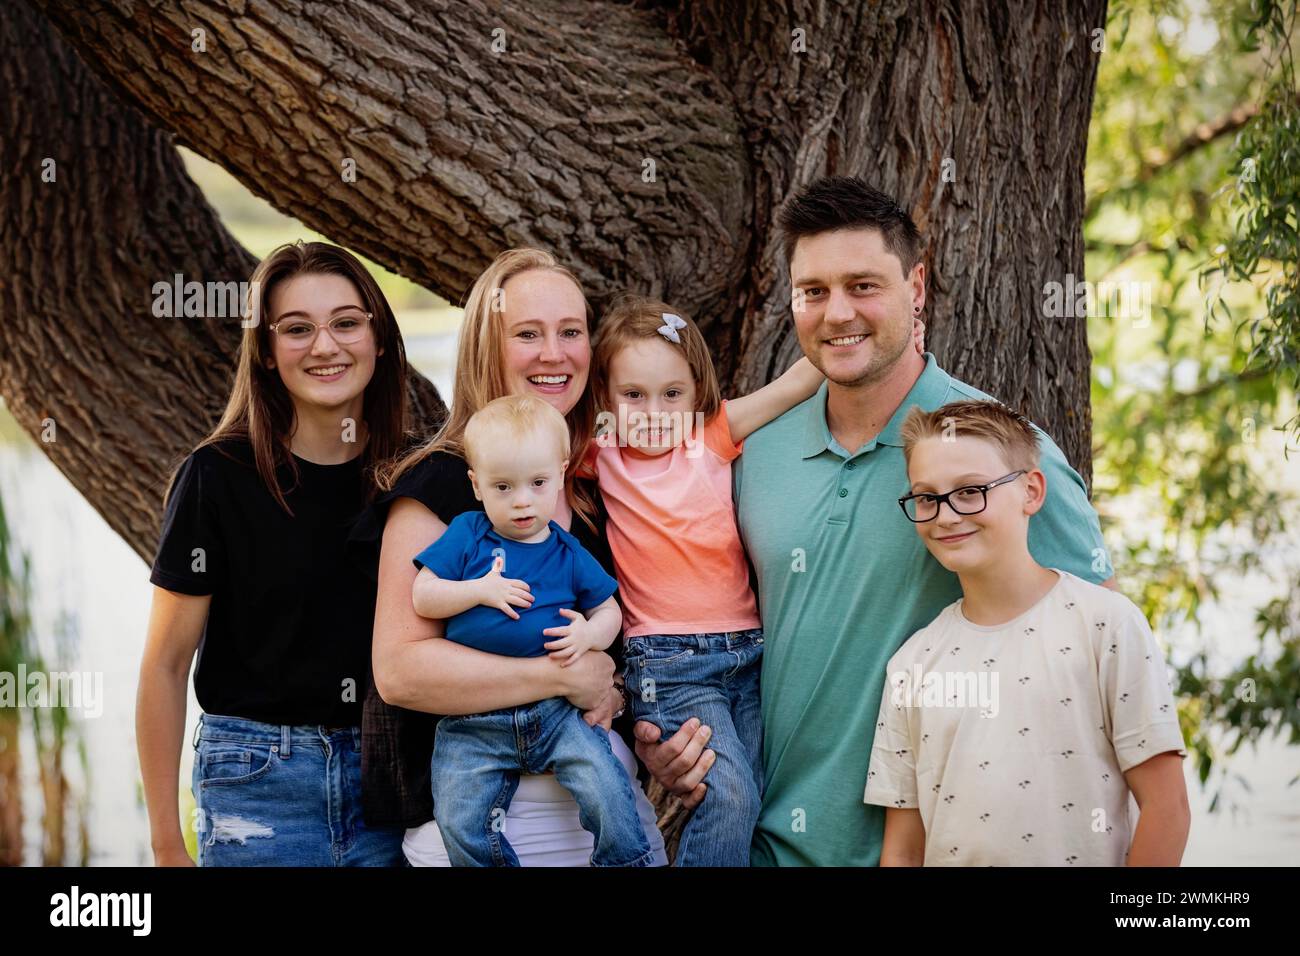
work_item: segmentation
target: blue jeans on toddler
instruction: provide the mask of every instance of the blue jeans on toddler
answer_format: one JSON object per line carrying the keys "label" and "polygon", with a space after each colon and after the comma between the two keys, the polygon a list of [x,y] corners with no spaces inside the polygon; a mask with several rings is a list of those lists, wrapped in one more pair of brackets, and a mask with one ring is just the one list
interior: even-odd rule
{"label": "blue jeans on toddler", "polygon": [[588,725],[577,708],[563,698],[550,698],[526,705],[477,714],[441,717],[437,725],[431,771],[435,818],[452,866],[519,866],[519,860],[503,833],[507,809],[517,789],[521,773],[536,774],[551,770],[577,802],[581,826],[594,836],[593,866],[652,866],[655,858],[646,838],[627,771],[611,749],[608,731]]}
{"label": "blue jeans on toddler", "polygon": [[635,717],[658,725],[665,740],[693,716],[713,730],[708,745],[717,758],[704,779],[709,790],[683,829],[673,865],[677,866],[748,866],[751,840],[760,811],[763,788],[760,676],[763,636],[762,628],[742,631],[685,635],[644,635],[627,639],[625,677]]}
{"label": "blue jeans on toddler", "polygon": [[363,821],[361,801],[361,734],[359,726],[331,728],[311,725],[282,725],[204,713],[196,732],[192,785],[197,809],[195,822],[200,867],[247,866],[376,866],[395,867],[403,865],[403,827],[370,827]]}

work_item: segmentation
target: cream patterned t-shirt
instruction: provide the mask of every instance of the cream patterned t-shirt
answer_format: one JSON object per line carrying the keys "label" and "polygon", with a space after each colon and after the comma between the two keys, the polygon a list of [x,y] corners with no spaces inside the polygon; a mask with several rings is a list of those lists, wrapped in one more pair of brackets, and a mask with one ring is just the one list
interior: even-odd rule
{"label": "cream patterned t-shirt", "polygon": [[1140,610],[1122,595],[1058,570],[1059,580],[1037,604],[1009,623],[982,627],[965,620],[958,600],[908,640],[890,660],[865,788],[865,803],[920,810],[926,833],[925,865],[1123,866],[1131,837],[1128,788],[1123,773],[1157,754],[1175,750],[1185,756],[1165,661]]}

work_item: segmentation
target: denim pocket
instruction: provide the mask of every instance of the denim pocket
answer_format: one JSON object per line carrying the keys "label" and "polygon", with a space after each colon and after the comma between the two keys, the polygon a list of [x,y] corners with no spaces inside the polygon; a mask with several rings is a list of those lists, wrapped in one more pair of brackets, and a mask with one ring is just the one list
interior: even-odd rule
{"label": "denim pocket", "polygon": [[625,658],[629,666],[633,665],[648,669],[675,664],[689,660],[694,656],[695,649],[692,643],[660,638],[652,642],[644,638],[633,638],[628,641]]}
{"label": "denim pocket", "polygon": [[198,757],[199,765],[199,786],[202,788],[243,784],[259,779],[269,772],[278,754],[278,746],[262,747],[251,746],[247,747],[214,746],[210,749],[203,746],[201,741]]}

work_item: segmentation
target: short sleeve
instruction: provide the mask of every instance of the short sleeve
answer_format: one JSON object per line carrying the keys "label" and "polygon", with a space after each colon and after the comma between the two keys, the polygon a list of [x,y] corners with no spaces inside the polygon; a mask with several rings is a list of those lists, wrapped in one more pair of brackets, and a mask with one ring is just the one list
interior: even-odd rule
{"label": "short sleeve", "polygon": [[427,568],[437,577],[449,580],[463,580],[465,570],[476,536],[474,532],[475,519],[480,513],[465,513],[454,518],[440,537],[412,559],[417,568]]}
{"label": "short sleeve", "polygon": [[577,610],[585,611],[598,606],[614,594],[617,589],[617,581],[607,573],[597,560],[570,535],[569,540],[575,556],[574,567],[574,591]]}
{"label": "short sleeve", "polygon": [[1039,565],[1065,570],[1084,580],[1099,584],[1113,576],[1113,569],[1102,537],[1098,516],[1089,501],[1082,478],[1068,463],[1060,449],[1046,433],[1036,429],[1040,437],[1040,467],[1046,477],[1047,493],[1043,508],[1029,520],[1028,548]]}
{"label": "short sleeve", "polygon": [[727,410],[727,401],[723,400],[719,410],[704,426],[704,440],[706,447],[718,454],[724,461],[730,462],[739,457],[743,449],[743,442],[737,444],[732,441]]}
{"label": "short sleeve", "polygon": [[408,497],[418,501],[449,525],[457,515],[470,511],[481,510],[481,506],[474,497],[473,488],[468,478],[468,466],[464,459],[446,452],[435,452],[407,472],[378,500],[389,502],[402,497]]}
{"label": "short sleeve", "polygon": [[864,796],[864,803],[896,808],[919,808],[916,769],[916,754],[911,740],[906,708],[895,699],[902,694],[907,675],[891,661],[887,669],[888,678],[875,727]]}
{"label": "short sleeve", "polygon": [[378,494],[370,505],[364,509],[351,530],[347,545],[350,560],[371,580],[377,580],[384,528],[393,502],[400,498],[408,497],[420,502],[448,526],[457,515],[470,511],[481,510],[467,476],[467,466],[464,460],[447,452],[434,452],[404,473],[390,490]]}
{"label": "short sleeve", "polygon": [[1108,615],[1100,614],[1094,624],[1099,656],[1099,679],[1111,739],[1121,771],[1126,772],[1156,755],[1171,751],[1186,755],[1164,657],[1142,612],[1126,598],[1115,594],[1118,611]]}
{"label": "short sleeve", "polygon": [[151,583],[170,591],[191,595],[209,595],[214,593],[215,580],[226,559],[222,540],[215,496],[218,478],[214,469],[205,466],[202,451],[195,451],[183,462],[177,472],[167,499],[159,542],[150,577]]}

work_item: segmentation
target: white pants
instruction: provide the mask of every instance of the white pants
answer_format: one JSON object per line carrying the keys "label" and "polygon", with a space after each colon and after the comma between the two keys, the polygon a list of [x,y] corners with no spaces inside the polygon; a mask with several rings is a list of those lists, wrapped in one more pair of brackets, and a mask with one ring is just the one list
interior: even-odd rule
{"label": "white pants", "polygon": [[[587,867],[594,845],[594,837],[580,826],[577,803],[553,774],[521,775],[518,788],[508,808],[503,832],[523,866]],[[637,809],[658,867],[668,865],[662,837],[657,826],[654,809],[637,780],[635,759],[619,734],[610,733],[611,748],[629,774],[637,803]],[[403,852],[412,867],[451,866],[435,820],[407,830],[403,842]]]}

